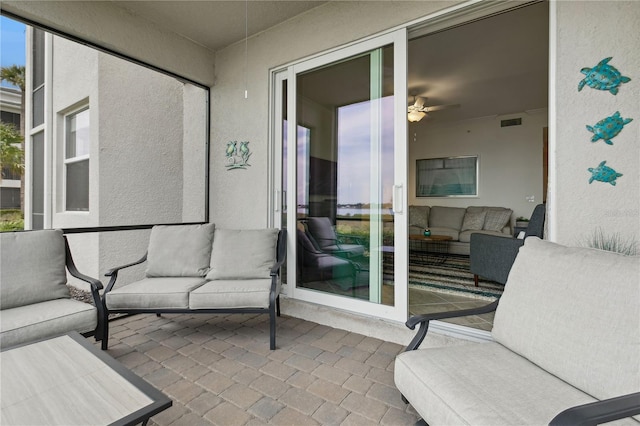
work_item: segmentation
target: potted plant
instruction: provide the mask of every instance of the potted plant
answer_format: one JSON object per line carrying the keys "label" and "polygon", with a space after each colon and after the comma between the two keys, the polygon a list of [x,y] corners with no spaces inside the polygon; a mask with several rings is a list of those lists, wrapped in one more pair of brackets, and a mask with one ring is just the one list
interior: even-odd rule
{"label": "potted plant", "polygon": [[523,217],[521,216],[516,218],[516,222],[515,226],[518,228],[524,228],[528,227],[529,222],[529,218]]}

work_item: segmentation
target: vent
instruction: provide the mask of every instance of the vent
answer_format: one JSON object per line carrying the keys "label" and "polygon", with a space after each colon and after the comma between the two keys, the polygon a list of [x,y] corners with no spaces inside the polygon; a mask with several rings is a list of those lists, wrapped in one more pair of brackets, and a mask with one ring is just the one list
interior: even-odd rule
{"label": "vent", "polygon": [[520,125],[522,124],[522,119],[520,118],[513,118],[515,119],[511,119],[501,120],[501,127],[519,126]]}

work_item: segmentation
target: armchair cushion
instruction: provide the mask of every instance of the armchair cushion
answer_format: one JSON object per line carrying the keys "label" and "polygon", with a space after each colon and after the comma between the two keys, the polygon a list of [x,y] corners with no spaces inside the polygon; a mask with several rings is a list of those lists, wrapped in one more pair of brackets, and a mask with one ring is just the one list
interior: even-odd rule
{"label": "armchair cushion", "polygon": [[65,265],[66,255],[64,238],[61,230],[42,230],[40,231],[14,232],[0,233],[0,283],[0,304],[3,310],[27,305],[40,302],[70,297],[66,284],[67,280]]}
{"label": "armchair cushion", "polygon": [[186,225],[172,226],[160,225],[154,226],[151,232],[148,249],[146,277],[203,277],[208,271],[215,225],[212,223],[200,225]]}
{"label": "armchair cushion", "polygon": [[[494,320],[492,334],[495,340],[549,372],[598,399],[604,399],[639,391],[640,387],[640,336],[638,328],[640,288],[638,278],[640,274],[640,257],[623,255],[594,249],[565,247],[529,236],[514,263]],[[534,309],[530,308],[533,301],[539,301]]]}
{"label": "armchair cushion", "polygon": [[90,304],[71,299],[64,298],[51,300],[30,305],[0,310],[0,347],[8,347],[53,336],[73,330],[83,333],[93,331],[97,325],[96,308]]}
{"label": "armchair cushion", "polygon": [[270,228],[269,229],[241,230],[220,229],[216,231],[213,243],[210,262],[211,268],[205,277],[209,280],[218,280],[222,279],[233,280],[270,278],[270,271],[276,260],[276,252],[278,229]]}
{"label": "armchair cushion", "polygon": [[396,385],[423,417],[431,424],[456,425],[519,425],[548,424],[554,416],[569,406],[591,402],[595,399],[548,373],[526,359],[517,355],[495,342],[485,343],[474,343],[430,349],[404,352],[397,357],[394,372]]}

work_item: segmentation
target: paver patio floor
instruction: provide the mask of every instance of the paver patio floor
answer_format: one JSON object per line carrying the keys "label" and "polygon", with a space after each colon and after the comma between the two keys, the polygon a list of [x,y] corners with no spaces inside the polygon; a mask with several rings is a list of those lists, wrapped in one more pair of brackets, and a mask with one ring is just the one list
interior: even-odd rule
{"label": "paver patio floor", "polygon": [[173,407],[151,418],[150,425],[255,425],[263,424],[286,425],[413,425],[419,418],[411,406],[403,403],[393,380],[394,358],[404,349],[400,345],[282,315],[277,322],[277,350],[269,351],[267,315],[162,315],[145,314],[117,319],[111,322],[109,353],[130,369],[173,399]]}

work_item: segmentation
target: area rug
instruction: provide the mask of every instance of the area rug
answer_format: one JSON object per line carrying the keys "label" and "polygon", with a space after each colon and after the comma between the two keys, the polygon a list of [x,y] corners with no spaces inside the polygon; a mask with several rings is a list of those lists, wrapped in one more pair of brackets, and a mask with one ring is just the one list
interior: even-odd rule
{"label": "area rug", "polygon": [[425,263],[420,256],[414,256],[410,255],[409,270],[409,287],[428,289],[434,291],[452,294],[458,294],[468,297],[489,298],[494,299],[501,296],[504,286],[495,282],[479,279],[479,287],[475,287],[473,274],[470,271],[468,256],[462,256],[450,255],[441,262],[431,263]]}

